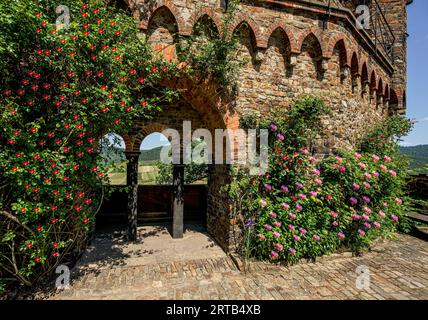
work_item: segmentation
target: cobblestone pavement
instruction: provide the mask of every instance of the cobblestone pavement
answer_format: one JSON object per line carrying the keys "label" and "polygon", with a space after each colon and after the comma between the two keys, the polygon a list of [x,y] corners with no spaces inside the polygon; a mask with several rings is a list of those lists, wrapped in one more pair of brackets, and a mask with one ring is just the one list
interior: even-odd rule
{"label": "cobblestone pavement", "polygon": [[[74,272],[74,279],[70,289],[57,292],[49,299],[240,299],[413,299],[428,299],[428,242],[406,235],[398,235],[398,239],[380,243],[369,253],[361,257],[353,257],[346,253],[324,258],[314,263],[304,263],[288,267],[259,262],[252,263],[249,272],[241,272],[225,254],[200,259],[173,261],[140,265],[104,265],[100,268],[78,266]],[[356,285],[358,274],[356,269],[360,266],[367,266],[370,273],[370,288],[358,289]]]}

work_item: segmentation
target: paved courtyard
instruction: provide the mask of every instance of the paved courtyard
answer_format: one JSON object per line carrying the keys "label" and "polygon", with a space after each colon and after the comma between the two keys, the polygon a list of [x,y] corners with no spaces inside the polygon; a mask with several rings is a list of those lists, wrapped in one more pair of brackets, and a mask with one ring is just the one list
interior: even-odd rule
{"label": "paved courtyard", "polygon": [[[361,257],[354,257],[346,253],[324,258],[315,263],[304,263],[289,267],[253,262],[248,272],[241,272],[219,247],[204,233],[195,226],[188,226],[183,240],[173,240],[165,227],[144,227],[139,229],[140,236],[145,241],[129,245],[123,242],[119,236],[112,233],[99,234],[86,254],[73,271],[71,289],[57,292],[48,299],[297,299],[428,299],[428,242],[406,235],[398,235],[396,240],[391,240],[377,244],[373,251]],[[368,278],[361,274],[359,270],[366,271]]]}

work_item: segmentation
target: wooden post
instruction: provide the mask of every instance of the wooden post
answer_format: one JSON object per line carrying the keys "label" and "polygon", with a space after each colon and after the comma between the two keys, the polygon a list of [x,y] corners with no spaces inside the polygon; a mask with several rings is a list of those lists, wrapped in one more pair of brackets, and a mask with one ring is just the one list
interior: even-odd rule
{"label": "wooden post", "polygon": [[128,207],[127,218],[128,218],[127,235],[128,241],[135,241],[137,238],[137,226],[138,204],[138,168],[140,152],[125,152],[126,157],[128,161],[127,166],[127,177],[128,197]]}
{"label": "wooden post", "polygon": [[174,239],[183,238],[184,220],[183,222],[184,208],[184,165],[181,164],[177,165],[173,165],[173,226],[172,231]]}

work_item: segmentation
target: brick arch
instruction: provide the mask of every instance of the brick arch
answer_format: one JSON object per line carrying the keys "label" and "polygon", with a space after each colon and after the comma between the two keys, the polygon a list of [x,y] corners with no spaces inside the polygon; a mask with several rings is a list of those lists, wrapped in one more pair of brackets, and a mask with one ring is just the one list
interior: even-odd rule
{"label": "brick arch", "polygon": [[350,61],[351,75],[353,77],[357,75],[361,75],[359,63],[358,56],[356,52],[354,51],[353,50]]}
{"label": "brick arch", "polygon": [[370,93],[371,93],[376,90],[377,90],[377,78],[375,70],[373,69],[371,72],[369,81],[370,85]]}
{"label": "brick arch", "polygon": [[369,82],[369,71],[367,63],[367,61],[363,61],[361,65],[361,73],[360,71],[361,76],[361,80],[362,88],[364,88],[364,85]]}
{"label": "brick arch", "polygon": [[384,92],[383,81],[381,77],[379,77],[379,79],[377,89],[377,93],[380,97],[380,95],[384,95]]}
{"label": "brick arch", "polygon": [[390,88],[389,84],[386,84],[385,87],[384,94],[384,98],[385,100],[389,100],[390,98],[390,91],[389,87]]}
{"label": "brick arch", "polygon": [[328,51],[327,48],[326,42],[320,30],[315,28],[311,28],[302,32],[297,38],[297,47],[299,48],[299,52],[300,52],[304,42],[308,37],[313,36],[317,41],[320,47],[321,53],[321,57],[325,58],[329,58],[324,54]]}
{"label": "brick arch", "polygon": [[345,35],[341,33],[339,33],[332,37],[329,41],[325,52],[324,55],[327,58],[331,58],[334,53],[334,49],[339,45],[340,59],[341,66],[348,66],[350,65],[350,61],[348,55],[348,51],[349,45],[347,45],[347,43]]}
{"label": "brick arch", "polygon": [[[179,34],[185,30],[185,24],[184,20],[181,15],[179,9],[175,6],[171,0],[159,0],[152,4],[146,4],[144,8],[139,9],[141,12],[145,10],[145,16],[140,18],[140,28],[144,30],[148,29],[151,21],[157,12],[162,8],[166,8],[171,14],[174,18],[176,22]],[[131,9],[134,10],[133,8],[131,5]]]}
{"label": "brick arch", "polygon": [[133,151],[138,152],[144,139],[149,135],[153,133],[158,132],[160,133],[166,129],[167,129],[167,125],[156,122],[152,122],[150,123],[142,126],[139,130],[137,134],[132,136],[132,143],[131,147],[133,147],[129,150]]}
{"label": "brick arch", "polygon": [[269,28],[265,31],[263,38],[260,44],[261,49],[262,48],[267,48],[268,46],[269,40],[274,32],[278,29],[281,29],[286,35],[288,39],[290,46],[291,53],[296,53],[296,54],[300,53],[300,49],[297,44],[297,42],[295,38],[295,33],[285,22],[281,21],[278,21],[272,24],[271,24]]}
{"label": "brick arch", "polygon": [[132,149],[132,141],[129,135],[125,134],[121,136],[124,141],[126,149],[124,150],[128,151],[131,151]]}
{"label": "brick arch", "polygon": [[241,13],[242,14],[237,15],[237,16],[233,22],[228,28],[229,33],[233,35],[243,24],[247,24],[253,35],[254,35],[256,48],[262,48],[263,42],[263,38],[261,34],[260,30],[257,24],[255,24],[249,16]]}
{"label": "brick arch", "polygon": [[398,114],[399,103],[398,96],[395,90],[391,88],[390,91],[389,109],[388,111],[389,115],[394,115]]}
{"label": "brick arch", "polygon": [[218,31],[219,31],[222,25],[222,21],[221,20],[211,7],[205,7],[200,10],[201,11],[195,12],[193,13],[188,20],[186,24],[186,28],[183,31],[183,35],[191,35],[194,27],[197,22],[202,18],[207,15],[213,22]]}

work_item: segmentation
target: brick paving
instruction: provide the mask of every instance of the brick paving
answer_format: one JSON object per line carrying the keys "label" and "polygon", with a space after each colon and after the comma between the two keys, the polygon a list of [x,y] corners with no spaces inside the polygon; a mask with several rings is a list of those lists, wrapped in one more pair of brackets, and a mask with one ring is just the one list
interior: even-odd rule
{"label": "brick paving", "polygon": [[[178,299],[325,299],[428,299],[428,242],[406,235],[398,235],[396,239],[377,244],[372,251],[361,257],[353,257],[349,254],[338,254],[324,258],[314,263],[303,263],[288,267],[253,261],[248,272],[241,272],[227,255],[188,260],[174,261],[141,265],[102,265],[101,269],[80,265],[73,271],[74,279],[70,289],[57,292],[48,299]],[[356,270],[360,266],[367,266],[370,273],[370,287],[365,289],[357,289],[356,282],[358,274]]]}

